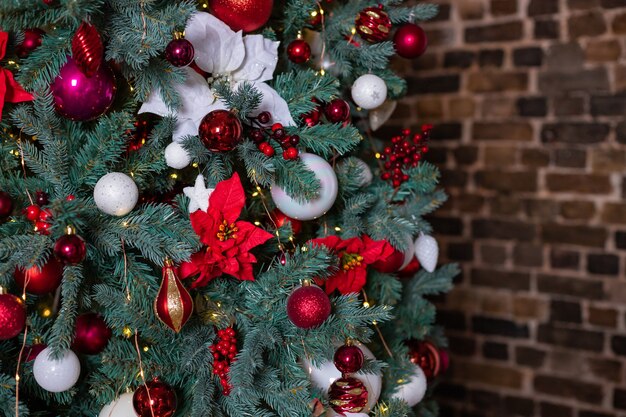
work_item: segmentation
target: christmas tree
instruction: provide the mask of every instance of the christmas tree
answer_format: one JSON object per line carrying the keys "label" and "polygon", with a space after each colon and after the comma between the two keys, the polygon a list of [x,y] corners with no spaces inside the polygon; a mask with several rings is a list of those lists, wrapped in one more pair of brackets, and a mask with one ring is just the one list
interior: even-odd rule
{"label": "christmas tree", "polygon": [[437,245],[425,216],[438,208],[447,198],[437,186],[439,171],[426,161],[431,125],[390,138],[376,134],[406,90],[406,83],[389,68],[391,57],[418,58],[426,48],[426,36],[417,23],[437,15],[434,5],[404,6],[399,0],[369,1],[257,0],[70,0],[4,0],[0,6],[1,136],[0,155],[0,414],[7,416],[335,416],[430,416],[438,414],[432,394],[436,376],[448,367],[443,330],[435,324],[435,307],[426,297],[448,291],[459,269],[454,265],[437,266]]}

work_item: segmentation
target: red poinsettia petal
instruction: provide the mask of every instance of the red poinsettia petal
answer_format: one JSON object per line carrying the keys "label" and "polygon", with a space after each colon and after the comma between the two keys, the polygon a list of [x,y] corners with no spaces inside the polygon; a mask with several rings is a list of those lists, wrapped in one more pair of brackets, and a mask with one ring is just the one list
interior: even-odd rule
{"label": "red poinsettia petal", "polygon": [[234,223],[238,218],[245,203],[245,194],[238,174],[234,173],[230,179],[221,181],[217,184],[215,189],[211,194],[209,198],[209,207],[220,212],[223,218],[226,219],[229,224]]}
{"label": "red poinsettia petal", "polygon": [[325,286],[325,290],[327,294],[331,294],[334,290],[338,290],[342,294],[358,293],[366,284],[366,269],[362,267],[346,271],[341,271],[327,280]]}
{"label": "red poinsettia petal", "polygon": [[363,242],[360,238],[355,237],[346,240],[340,245],[343,250],[348,253],[356,253],[360,254],[365,248],[365,244]]}
{"label": "red poinsettia petal", "polygon": [[4,101],[9,102],[15,103],[27,101],[31,101],[35,98],[25,90],[15,81],[11,72],[5,69],[0,69],[4,73],[5,83],[5,90]]}
{"label": "red poinsettia petal", "polygon": [[222,219],[219,217],[219,213],[213,210],[209,207],[208,213],[199,209],[190,215],[191,224],[195,232],[200,238],[201,242],[206,245],[212,245],[217,240],[216,235],[218,226]]}
{"label": "red poinsettia petal", "polygon": [[363,256],[365,264],[370,264],[380,260],[385,260],[394,253],[394,249],[388,242],[384,240],[378,241],[371,240],[371,238],[364,236],[363,240],[364,244],[364,249],[359,253]]}
{"label": "red poinsettia petal", "polygon": [[4,58],[6,52],[6,48],[8,41],[9,36],[7,32],[0,31],[0,59]]}
{"label": "red poinsettia petal", "polygon": [[243,252],[247,252],[253,248],[264,243],[273,237],[273,235],[249,222],[239,221],[235,223],[238,230],[237,234],[238,236],[239,249]]}
{"label": "red poinsettia petal", "polygon": [[314,245],[322,245],[330,249],[334,249],[338,247],[342,242],[342,240],[337,236],[332,235],[324,238],[320,238],[312,239],[310,242]]}
{"label": "red poinsettia petal", "polygon": [[0,122],[2,119],[2,114],[5,100],[4,100],[6,92],[6,79],[4,73],[4,72],[0,67]]}

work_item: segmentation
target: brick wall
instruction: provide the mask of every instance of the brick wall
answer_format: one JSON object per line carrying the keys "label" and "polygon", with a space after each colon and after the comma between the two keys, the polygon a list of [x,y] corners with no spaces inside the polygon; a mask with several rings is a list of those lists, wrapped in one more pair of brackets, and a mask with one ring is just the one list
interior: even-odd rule
{"label": "brick wall", "polygon": [[426,25],[432,47],[420,60],[398,62],[398,67],[410,80],[409,94],[385,129],[394,133],[411,119],[414,128],[427,121],[437,125],[429,159],[442,167],[444,184],[452,198],[433,220],[444,258],[462,263],[463,273],[455,290],[441,302],[440,320],[447,326],[451,344],[453,366],[439,392],[445,416],[498,416],[595,417],[626,416],[626,178],[626,0],[446,0],[438,20]]}

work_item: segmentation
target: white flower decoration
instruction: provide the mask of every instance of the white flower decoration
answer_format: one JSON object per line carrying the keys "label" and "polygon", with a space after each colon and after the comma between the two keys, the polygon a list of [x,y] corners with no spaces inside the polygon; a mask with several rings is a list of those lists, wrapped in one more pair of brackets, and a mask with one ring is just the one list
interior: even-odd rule
{"label": "white flower decoration", "polygon": [[[199,68],[210,74],[213,79],[228,79],[234,91],[242,82],[249,82],[263,95],[261,104],[252,115],[268,110],[272,115],[272,122],[290,126],[295,125],[286,101],[273,89],[264,82],[271,80],[278,60],[277,52],[279,43],[266,39],[261,35],[248,35],[243,37],[241,31],[235,33],[224,23],[209,13],[197,12],[189,19],[185,32],[185,38],[193,44],[195,51],[195,62]],[[140,108],[139,113],[154,113],[161,116],[176,116],[177,122],[173,137],[174,142],[180,142],[186,135],[197,135],[201,119],[211,111],[227,108],[224,102],[216,99],[207,81],[192,68],[185,68],[187,75],[185,83],[174,86],[181,98],[181,105],[176,109],[169,108],[163,100],[159,90],[152,91],[148,99]]]}

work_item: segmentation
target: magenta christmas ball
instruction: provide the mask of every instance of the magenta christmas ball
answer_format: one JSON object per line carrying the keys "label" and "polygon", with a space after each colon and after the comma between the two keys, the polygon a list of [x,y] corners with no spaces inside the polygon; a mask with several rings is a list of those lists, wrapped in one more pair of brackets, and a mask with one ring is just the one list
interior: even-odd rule
{"label": "magenta christmas ball", "polygon": [[68,62],[62,67],[58,76],[51,85],[51,89],[56,111],[63,117],[77,121],[87,121],[95,119],[104,114],[110,107],[114,100],[116,91],[115,78],[111,69],[104,62],[92,77],[87,77],[79,68],[72,58],[68,56]]}

